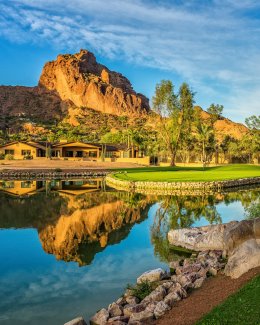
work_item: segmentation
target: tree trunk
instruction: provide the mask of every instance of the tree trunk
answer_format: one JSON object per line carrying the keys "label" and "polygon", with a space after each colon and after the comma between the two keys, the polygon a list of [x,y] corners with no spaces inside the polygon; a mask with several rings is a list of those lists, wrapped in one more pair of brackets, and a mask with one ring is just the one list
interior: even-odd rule
{"label": "tree trunk", "polygon": [[174,152],[171,156],[171,159],[170,166],[176,166],[175,161],[176,155]]}

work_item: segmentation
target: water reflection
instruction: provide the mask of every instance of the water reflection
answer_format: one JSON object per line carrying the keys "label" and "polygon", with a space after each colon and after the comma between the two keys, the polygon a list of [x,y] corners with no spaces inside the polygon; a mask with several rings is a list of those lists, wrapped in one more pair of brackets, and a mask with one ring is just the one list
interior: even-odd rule
{"label": "water reflection", "polygon": [[[236,211],[234,210],[228,220],[226,215],[222,217],[218,207],[222,204],[227,206],[238,201],[246,212],[250,206],[255,205],[260,196],[260,188],[256,188],[249,190],[240,190],[236,192],[222,193],[217,193],[213,195],[191,196],[172,196],[156,197],[159,204],[155,214],[153,224],[151,228],[151,237],[155,254],[160,260],[165,262],[179,258],[179,254],[184,253],[185,255],[185,250],[174,250],[170,248],[167,239],[167,234],[170,229],[187,228],[195,225],[200,226],[202,225],[224,223],[234,220],[242,219],[247,216],[244,214],[238,219],[239,215],[235,215]],[[202,224],[196,224],[202,220],[203,220]]]}
{"label": "water reflection", "polygon": [[[58,260],[77,262],[80,266],[90,264],[97,253],[103,250],[106,246],[118,243],[128,235],[133,225],[142,221],[147,215],[150,204],[149,199],[143,195],[120,192],[103,192],[104,188],[102,179],[79,181],[54,181],[50,182],[36,181],[20,181],[0,182],[3,194],[1,198],[0,217],[0,228],[36,228],[43,248],[45,252],[55,255]],[[11,197],[15,194],[20,198],[15,200]]]}
{"label": "water reflection", "polygon": [[48,182],[42,181],[0,181],[0,256],[1,261],[0,278],[0,324],[47,324],[52,325],[61,324],[81,314],[86,318],[118,297],[127,283],[134,281],[137,275],[148,269],[163,266],[169,259],[176,258],[178,254],[186,254],[171,249],[166,239],[168,229],[240,220],[244,218],[244,210],[259,198],[260,189],[255,189],[212,195],[190,196],[156,196],[114,191],[106,187],[102,179],[83,180],[57,181]]}

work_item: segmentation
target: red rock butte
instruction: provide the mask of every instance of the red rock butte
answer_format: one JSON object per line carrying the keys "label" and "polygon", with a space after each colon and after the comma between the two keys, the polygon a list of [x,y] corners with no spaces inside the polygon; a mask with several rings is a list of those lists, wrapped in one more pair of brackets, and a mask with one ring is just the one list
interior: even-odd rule
{"label": "red rock butte", "polygon": [[87,107],[105,113],[117,115],[126,115],[137,116],[145,114],[149,111],[149,100],[144,95],[136,93],[133,89],[129,80],[119,73],[111,71],[106,67],[98,63],[93,53],[86,50],[81,50],[80,52],[73,55],[68,54],[64,55],[58,55],[57,60],[46,63],[43,69],[39,82],[39,87],[49,90],[57,92],[63,101],[69,101],[77,107]]}

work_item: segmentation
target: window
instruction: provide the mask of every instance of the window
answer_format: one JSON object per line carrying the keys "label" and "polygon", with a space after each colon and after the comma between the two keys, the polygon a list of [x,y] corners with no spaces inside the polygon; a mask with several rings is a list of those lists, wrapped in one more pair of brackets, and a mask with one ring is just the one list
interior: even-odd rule
{"label": "window", "polygon": [[14,181],[6,181],[2,182],[2,188],[6,189],[10,189],[15,188],[15,184]]}
{"label": "window", "polygon": [[31,150],[21,150],[21,155],[26,156],[31,156]]}
{"label": "window", "polygon": [[6,149],[5,151],[5,155],[11,154],[9,155],[14,155],[14,150]]}
{"label": "window", "polygon": [[89,151],[89,157],[97,157],[97,152],[95,151]]}
{"label": "window", "polygon": [[66,151],[65,154],[66,157],[73,157],[73,151]]}
{"label": "window", "polygon": [[83,151],[77,151],[76,153],[76,157],[83,157]]}
{"label": "window", "polygon": [[21,188],[31,188],[32,182],[30,181],[22,181],[21,184]]}

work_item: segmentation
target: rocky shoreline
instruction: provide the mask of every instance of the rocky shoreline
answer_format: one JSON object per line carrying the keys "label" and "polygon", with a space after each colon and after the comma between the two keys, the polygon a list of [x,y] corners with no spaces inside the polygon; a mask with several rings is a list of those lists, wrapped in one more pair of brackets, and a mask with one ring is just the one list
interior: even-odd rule
{"label": "rocky shoreline", "polygon": [[[215,276],[220,272],[235,278],[240,276],[252,268],[260,266],[260,218],[253,220],[246,220],[239,222],[232,222],[225,224],[194,228],[188,228],[177,230],[171,230],[168,234],[168,239],[170,244],[185,247],[197,251],[191,254],[190,258],[169,262],[169,270],[157,269],[146,272],[137,278],[136,285],[127,289],[121,297],[106,308],[101,309],[90,320],[90,325],[135,325],[148,324],[154,320],[159,318],[173,308],[176,302],[186,298],[192,290],[200,288],[208,276]],[[83,318],[77,318],[64,325],[87,325]]]}
{"label": "rocky shoreline", "polygon": [[251,185],[255,185],[260,184],[260,177],[243,178],[239,179],[231,180],[220,181],[190,182],[159,182],[135,181],[137,182],[117,179],[114,175],[110,173],[106,177],[106,183],[111,186],[117,189],[131,191],[139,193],[146,193],[151,191],[155,194],[163,194],[170,195],[175,194],[180,191],[183,191],[187,193],[198,193],[202,191],[205,193],[211,193],[219,191],[226,189],[239,187]]}

